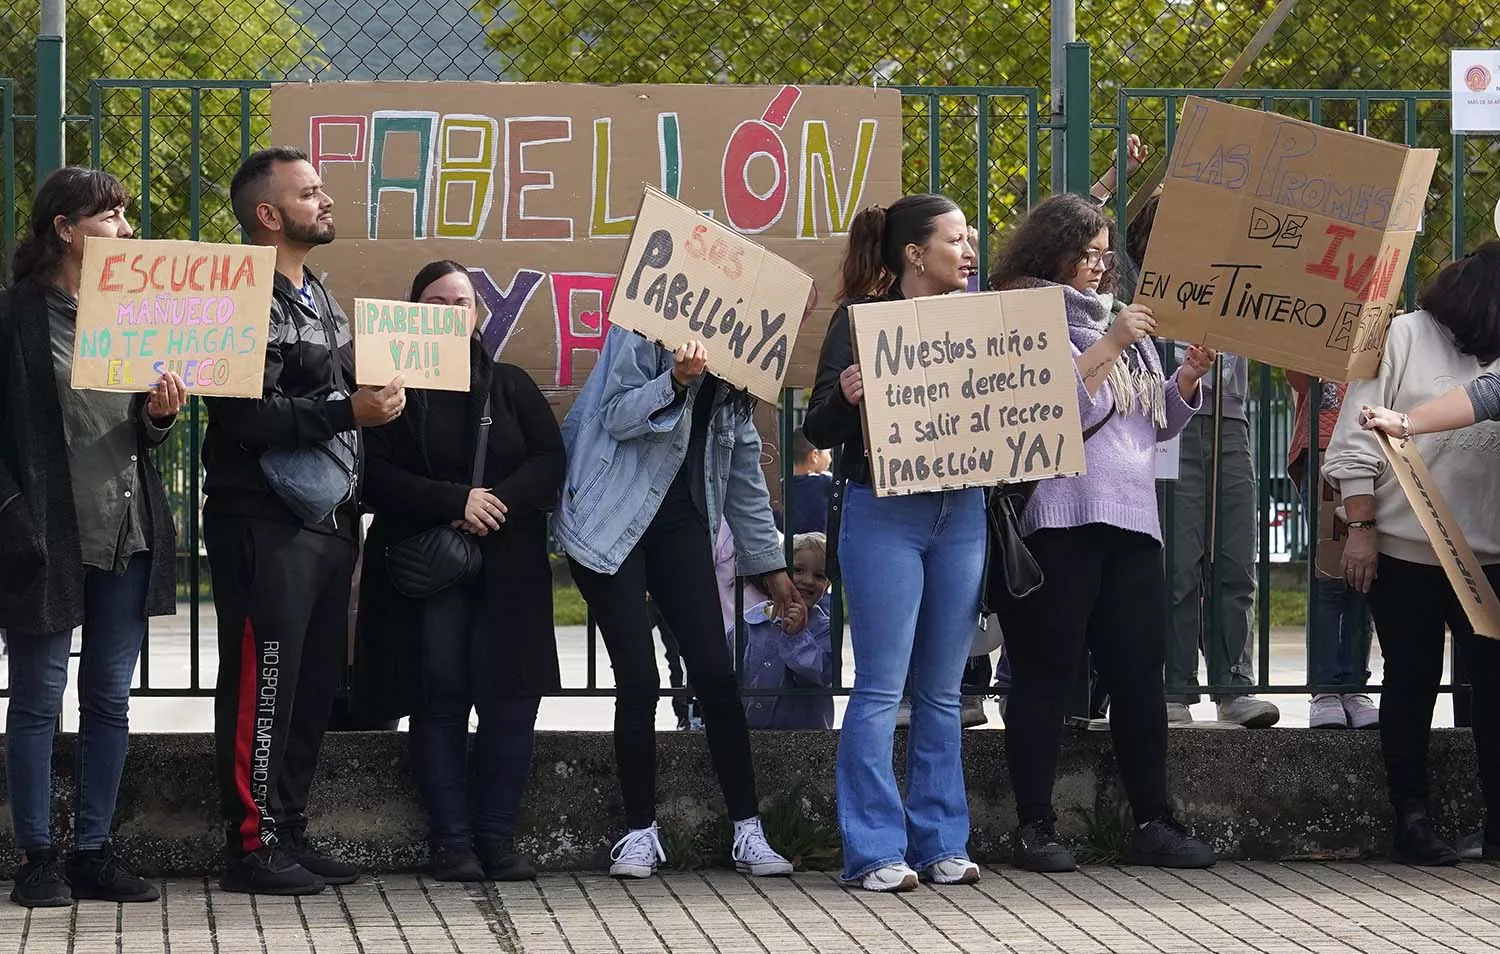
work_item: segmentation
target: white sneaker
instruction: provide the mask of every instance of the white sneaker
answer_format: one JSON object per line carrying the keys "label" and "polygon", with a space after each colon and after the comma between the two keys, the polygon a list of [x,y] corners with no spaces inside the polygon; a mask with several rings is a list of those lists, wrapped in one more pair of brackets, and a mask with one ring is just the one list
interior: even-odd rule
{"label": "white sneaker", "polygon": [[924,877],[933,883],[943,885],[969,885],[977,883],[981,878],[979,866],[966,858],[959,857],[942,860],[929,867],[924,873]]}
{"label": "white sneaker", "polygon": [[1167,719],[1167,724],[1188,724],[1194,721],[1191,711],[1186,704],[1169,702],[1166,707]]}
{"label": "white sneaker", "polygon": [[754,818],[742,823],[736,823],[736,833],[731,855],[739,873],[759,877],[790,875],[793,871],[793,865],[769,845],[759,818]]}
{"label": "white sneaker", "polygon": [[1309,727],[1313,729],[1345,729],[1349,727],[1349,722],[1342,700],[1338,694],[1315,694],[1309,705]]}
{"label": "white sneaker", "polygon": [[1347,717],[1349,727],[1355,729],[1378,729],[1380,720],[1379,709],[1367,693],[1344,694],[1340,700]]}
{"label": "white sneaker", "polygon": [[659,863],[666,861],[666,855],[660,841],[658,826],[654,822],[649,828],[632,830],[615,844],[611,853],[612,864],[609,872],[612,877],[644,879],[653,876]]}
{"label": "white sneaker", "polygon": [[904,892],[913,890],[918,886],[919,880],[917,873],[902,862],[875,870],[864,876],[860,884],[864,890],[883,893]]}

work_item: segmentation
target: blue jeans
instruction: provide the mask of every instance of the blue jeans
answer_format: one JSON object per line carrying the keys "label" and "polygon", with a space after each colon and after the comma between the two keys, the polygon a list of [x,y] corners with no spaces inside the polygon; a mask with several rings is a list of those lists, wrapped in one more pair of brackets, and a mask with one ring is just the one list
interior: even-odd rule
{"label": "blue jeans", "polygon": [[[1361,690],[1367,685],[1370,675],[1368,668],[1372,629],[1365,596],[1347,585],[1343,580],[1320,578],[1313,583],[1311,615],[1307,625],[1308,680],[1311,685],[1339,686],[1346,692]],[[1299,490],[1304,514],[1308,513],[1308,477],[1304,476]],[[1320,500],[1320,507],[1337,505],[1334,501]]]}
{"label": "blue jeans", "polygon": [[[147,630],[145,605],[150,573],[150,554],[135,554],[122,575],[94,569],[86,569],[81,651],[78,681],[80,721],[77,743],[77,789],[74,813],[74,850],[102,849],[109,837],[128,744],[129,689]],[[28,854],[52,847],[50,827],[52,750],[68,677],[72,631],[37,634],[8,633],[8,668],[11,691],[5,744],[8,787],[17,848]]]}
{"label": "blue jeans", "polygon": [[[538,697],[503,697],[495,692],[491,666],[495,635],[482,586],[458,586],[427,598],[421,635],[421,673],[424,701],[420,710],[411,715],[409,737],[414,774],[429,814],[432,846],[469,846],[473,837],[500,839],[513,837],[519,806],[530,775],[535,723],[540,701]],[[469,713],[477,708],[479,718],[472,757],[477,783],[472,823],[469,802]]]}
{"label": "blue jeans", "polygon": [[[838,812],[844,847],[844,879],[855,880],[876,869],[904,861],[919,870],[946,859],[967,856],[969,820],[961,758],[960,684],[977,626],[986,537],[983,491],[977,489],[877,499],[868,486],[849,483],[838,548],[850,618],[856,673],[840,738],[837,768]],[[896,711],[910,669],[912,715],[907,748],[906,804],[904,808],[892,766]]]}

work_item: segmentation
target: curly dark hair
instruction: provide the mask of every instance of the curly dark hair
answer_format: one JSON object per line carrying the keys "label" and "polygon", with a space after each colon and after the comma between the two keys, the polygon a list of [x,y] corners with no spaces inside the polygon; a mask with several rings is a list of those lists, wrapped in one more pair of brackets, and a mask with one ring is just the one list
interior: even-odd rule
{"label": "curly dark hair", "polygon": [[1444,267],[1419,293],[1417,303],[1452,334],[1460,352],[1472,356],[1483,365],[1500,359],[1500,241],[1492,240],[1484,243],[1468,254]]}
{"label": "curly dark hair", "polygon": [[[1111,249],[1117,249],[1117,231],[1114,221],[1092,202],[1075,194],[1058,194],[1050,197],[1039,204],[1014,229],[1001,246],[989,274],[988,285],[994,291],[1011,287],[1019,280],[1029,278],[1067,284],[1071,281],[1078,263],[1085,255],[1090,241],[1102,230],[1107,230]],[[1117,266],[1113,264],[1105,272],[1098,287],[1100,292],[1113,292],[1117,276]]]}

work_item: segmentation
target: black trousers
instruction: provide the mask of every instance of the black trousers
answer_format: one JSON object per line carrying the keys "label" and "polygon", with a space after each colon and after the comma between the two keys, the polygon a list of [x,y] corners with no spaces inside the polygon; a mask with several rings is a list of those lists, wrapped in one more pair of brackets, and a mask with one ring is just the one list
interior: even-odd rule
{"label": "black trousers", "polygon": [[645,828],[655,821],[655,713],[661,688],[646,598],[647,590],[676,639],[688,678],[702,711],[711,758],[732,819],[741,820],[757,815],[758,807],[747,725],[723,625],[707,522],[692,506],[675,506],[668,500],[619,569],[613,575],[599,574],[572,560],[573,578],[595,617],[609,653],[616,684],[614,740],[618,774],[629,828]]}
{"label": "black trousers", "polygon": [[1111,728],[1122,778],[1136,819],[1141,823],[1170,815],[1165,776],[1166,722],[1163,671],[1167,621],[1165,579],[1160,545],[1149,536],[1094,523],[1080,528],[1037,531],[1026,542],[1046,575],[1043,587],[1025,599],[1008,603],[1000,614],[1013,673],[1006,716],[1006,743],[1009,768],[1021,824],[1054,820],[1052,794],[1064,722],[1087,647],[1110,693]]}
{"label": "black trousers", "polygon": [[[492,672],[498,646],[483,585],[458,585],[425,600],[421,645],[422,706],[411,714],[409,738],[414,776],[429,815],[431,843],[435,846],[469,846],[474,836],[484,839],[513,839],[521,801],[530,776],[539,696],[506,697],[497,692]],[[472,709],[480,716],[471,755],[469,749],[469,717]],[[474,781],[472,811],[470,801],[470,765]]]}
{"label": "black trousers", "polygon": [[205,519],[204,536],[210,562],[218,627],[219,666],[215,700],[216,771],[230,854],[246,853],[276,842],[289,830],[305,828],[307,803],[318,754],[346,656],[350,591],[356,548],[353,541],[274,521],[210,516]]}
{"label": "black trousers", "polygon": [[[1428,743],[1437,690],[1441,682],[1446,627],[1453,635],[1455,658],[1464,660],[1472,686],[1472,730],[1479,764],[1481,787],[1490,806],[1500,794],[1500,661],[1500,641],[1475,634],[1441,567],[1416,564],[1381,555],[1369,602],[1385,664],[1381,696],[1380,732],[1390,794],[1396,804],[1424,801],[1428,795]],[[1492,838],[1500,837],[1500,811],[1490,808],[1486,827]],[[1485,566],[1484,572],[1493,587],[1500,589],[1500,565]]]}

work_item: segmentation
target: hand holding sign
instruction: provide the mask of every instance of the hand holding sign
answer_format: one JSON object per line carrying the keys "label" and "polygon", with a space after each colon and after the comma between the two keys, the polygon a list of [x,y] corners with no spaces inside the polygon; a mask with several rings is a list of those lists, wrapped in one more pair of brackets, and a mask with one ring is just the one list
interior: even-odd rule
{"label": "hand holding sign", "polygon": [[147,405],[148,414],[155,421],[165,421],[175,417],[186,403],[187,399],[186,387],[181,377],[171,371],[166,371],[152,388],[151,394]]}
{"label": "hand holding sign", "polygon": [[361,387],[351,396],[356,424],[363,427],[370,426],[381,426],[400,416],[405,406],[404,380],[402,376],[398,375],[382,388]]}
{"label": "hand holding sign", "polygon": [[861,370],[859,364],[852,364],[843,371],[840,376],[840,387],[845,400],[852,406],[858,407],[863,399],[863,384]]}
{"label": "hand holding sign", "polygon": [[691,340],[674,350],[674,366],[671,373],[676,384],[681,388],[685,389],[705,371],[708,356],[707,351],[701,341]]}
{"label": "hand holding sign", "polygon": [[1139,304],[1132,304],[1126,306],[1116,317],[1110,328],[1110,334],[1122,349],[1127,348],[1155,332],[1156,321],[1150,308]]}

